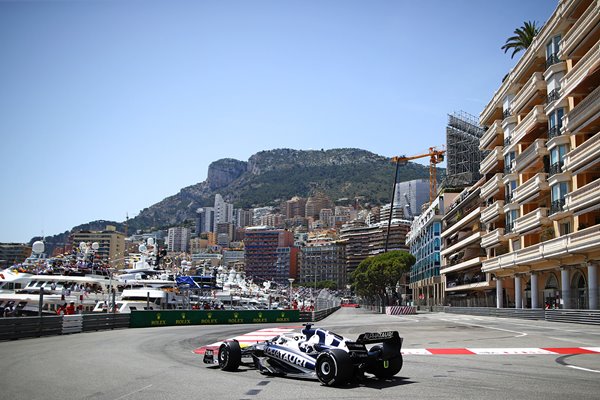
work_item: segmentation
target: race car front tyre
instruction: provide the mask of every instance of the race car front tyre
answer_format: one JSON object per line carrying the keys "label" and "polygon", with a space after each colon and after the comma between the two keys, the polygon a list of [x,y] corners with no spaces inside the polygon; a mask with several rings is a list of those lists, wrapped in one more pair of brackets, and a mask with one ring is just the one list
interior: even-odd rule
{"label": "race car front tyre", "polygon": [[233,341],[222,343],[219,349],[218,361],[220,369],[226,371],[233,371],[237,370],[241,362],[241,349],[238,341]]}
{"label": "race car front tyre", "polygon": [[[392,377],[396,375],[401,369],[403,365],[403,361],[402,354],[398,356],[388,360],[376,360],[370,364],[367,368],[366,372],[370,373],[374,375],[380,379],[387,379]],[[372,351],[380,348],[380,346],[373,346]]]}
{"label": "race car front tyre", "polygon": [[316,375],[320,382],[327,386],[337,386],[345,384],[352,378],[354,368],[349,355],[346,351],[339,349],[332,349],[322,353],[317,357],[315,369],[316,369]]}

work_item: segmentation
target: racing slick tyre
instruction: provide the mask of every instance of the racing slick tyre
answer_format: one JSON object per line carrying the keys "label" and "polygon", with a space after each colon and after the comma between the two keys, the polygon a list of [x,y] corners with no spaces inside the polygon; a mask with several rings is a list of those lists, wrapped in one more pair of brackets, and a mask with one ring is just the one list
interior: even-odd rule
{"label": "racing slick tyre", "polygon": [[241,362],[241,349],[238,341],[231,341],[229,342],[222,343],[219,349],[218,362],[220,369],[226,371],[233,371],[237,370]]}
{"label": "racing slick tyre", "polygon": [[[401,369],[403,365],[403,360],[402,355],[398,355],[400,356],[387,360],[376,360],[367,368],[367,372],[371,373],[380,379],[385,379],[390,378],[396,375]],[[382,348],[379,346],[373,346],[372,351]]]}
{"label": "racing slick tyre", "polygon": [[354,367],[351,361],[349,354],[345,351],[341,349],[332,349],[323,353],[322,353],[317,357],[315,369],[317,377],[321,383],[327,386],[338,386],[347,383],[352,378]]}

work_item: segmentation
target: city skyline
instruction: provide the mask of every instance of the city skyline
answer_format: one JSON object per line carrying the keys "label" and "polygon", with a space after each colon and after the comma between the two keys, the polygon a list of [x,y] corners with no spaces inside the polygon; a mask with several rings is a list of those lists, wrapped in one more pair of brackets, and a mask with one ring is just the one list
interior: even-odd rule
{"label": "city skyline", "polygon": [[478,116],[508,70],[518,61],[520,54],[512,59],[500,49],[513,30],[529,19],[543,23],[556,7],[557,1],[512,1],[497,3],[465,1],[422,4],[401,1],[361,2],[357,1],[305,2],[80,1],[0,2],[0,47],[5,59],[0,68],[2,82],[0,132],[4,141],[0,159],[5,192],[0,201],[0,242],[25,242],[38,235],[55,235],[92,220],[114,220],[120,222],[186,187],[205,180],[209,163],[225,157],[245,160],[258,151],[279,148],[309,149],[355,147],[388,157],[400,154],[419,154],[431,146],[444,145],[447,114],[460,109]]}

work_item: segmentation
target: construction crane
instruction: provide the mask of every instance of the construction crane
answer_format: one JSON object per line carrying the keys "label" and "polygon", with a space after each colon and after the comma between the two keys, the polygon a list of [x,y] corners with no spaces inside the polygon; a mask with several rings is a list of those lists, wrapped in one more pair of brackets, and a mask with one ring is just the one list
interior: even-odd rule
{"label": "construction crane", "polygon": [[444,161],[444,155],[446,151],[444,148],[440,149],[434,147],[430,147],[428,152],[426,153],[413,156],[396,156],[391,159],[393,163],[395,163],[397,167],[406,165],[408,161],[426,157],[430,157],[430,175],[429,179],[430,187],[429,199],[430,203],[434,200],[437,194],[437,169],[436,165]]}
{"label": "construction crane", "polygon": [[437,180],[436,165],[444,161],[444,155],[446,151],[444,148],[440,149],[431,146],[428,153],[426,153],[414,156],[398,156],[392,157],[392,161],[396,164],[392,197],[388,219],[387,230],[385,242],[384,252],[388,251],[389,240],[395,195],[398,173],[399,165],[406,165],[408,161],[425,157],[430,157],[430,193],[429,200],[431,204],[437,195]]}

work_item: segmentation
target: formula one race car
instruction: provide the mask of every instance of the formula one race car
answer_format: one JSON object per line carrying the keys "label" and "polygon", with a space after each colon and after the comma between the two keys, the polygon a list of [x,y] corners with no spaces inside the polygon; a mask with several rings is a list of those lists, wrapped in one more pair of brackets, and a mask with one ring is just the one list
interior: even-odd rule
{"label": "formula one race car", "polygon": [[[236,371],[241,364],[253,367],[266,374],[315,379],[328,386],[339,386],[347,383],[354,379],[361,379],[366,372],[382,379],[391,378],[401,370],[403,363],[401,351],[402,340],[397,331],[360,334],[355,341],[346,338],[324,329],[312,327],[312,324],[305,324],[300,333],[286,333],[265,341],[242,348],[236,340],[223,342],[220,346],[215,358],[214,350],[206,350],[203,361],[208,364],[218,364],[221,369],[227,371]],[[368,349],[367,344],[376,344]],[[243,359],[252,359],[244,362]]]}

